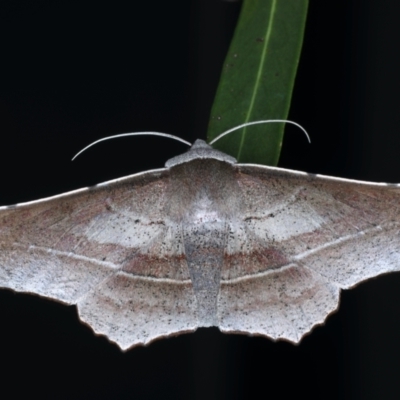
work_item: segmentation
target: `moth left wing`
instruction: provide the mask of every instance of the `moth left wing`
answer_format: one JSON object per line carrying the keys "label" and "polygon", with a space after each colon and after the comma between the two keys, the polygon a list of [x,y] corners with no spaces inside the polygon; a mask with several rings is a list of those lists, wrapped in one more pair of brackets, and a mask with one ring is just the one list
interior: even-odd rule
{"label": "moth left wing", "polygon": [[169,185],[169,172],[165,169],[143,173],[54,197],[20,205],[0,208],[0,287],[36,294],[70,304],[77,304],[80,318],[91,326],[95,332],[106,335],[124,349],[137,344],[145,344],[156,338],[195,329],[197,325],[193,291],[187,270],[179,228],[172,223],[165,214],[166,197]]}
{"label": "moth left wing", "polygon": [[255,165],[237,165],[237,180],[242,198],[242,218],[232,223],[232,233],[223,272],[218,306],[221,330],[228,332],[244,332],[297,342],[315,325],[323,322],[338,306],[340,290],[349,288],[367,279],[383,273],[400,270],[400,189],[398,185],[376,184],[321,176]]}

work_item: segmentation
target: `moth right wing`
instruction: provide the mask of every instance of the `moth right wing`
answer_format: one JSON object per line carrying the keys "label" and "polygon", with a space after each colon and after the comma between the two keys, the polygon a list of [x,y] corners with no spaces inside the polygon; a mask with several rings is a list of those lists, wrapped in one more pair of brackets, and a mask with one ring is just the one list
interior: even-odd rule
{"label": "moth right wing", "polygon": [[225,270],[223,271],[219,303],[220,329],[227,332],[244,332],[297,342],[316,325],[322,323],[338,306],[340,290],[352,287],[365,280],[383,273],[400,270],[400,187],[396,185],[378,184],[327,177],[280,169],[253,165],[238,165],[237,180],[242,201],[242,218],[233,223]]}

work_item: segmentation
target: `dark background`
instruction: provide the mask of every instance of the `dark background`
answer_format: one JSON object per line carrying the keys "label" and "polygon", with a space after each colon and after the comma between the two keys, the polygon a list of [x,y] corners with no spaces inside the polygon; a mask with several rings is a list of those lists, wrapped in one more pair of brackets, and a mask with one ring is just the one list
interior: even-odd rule
{"label": "dark background", "polygon": [[[72,164],[69,160],[77,151],[92,141],[108,135],[133,131],[153,130],[171,133],[193,141],[196,137],[205,138],[208,116],[221,67],[241,4],[215,0],[154,0],[150,2],[70,0],[38,0],[34,2],[2,2],[0,6],[0,133],[1,204],[10,204],[56,194],[147,169],[162,167],[167,159],[184,151],[186,146],[165,139],[139,137],[105,143],[93,148]],[[287,395],[320,399],[399,399],[400,392],[400,274],[391,274],[370,281],[343,293],[339,312],[329,317],[325,325],[315,329],[297,346],[282,342],[276,343],[264,338],[222,334],[216,329],[200,329],[195,333],[158,341],[125,353],[78,321],[75,308],[6,290],[0,290],[0,349],[2,393],[12,393],[12,398],[37,397],[44,399],[214,399],[283,398]],[[399,50],[400,45],[399,2],[390,1],[340,0],[333,2],[311,0],[304,44],[289,118],[303,124],[311,135],[312,144],[308,145],[301,132],[288,126],[280,166],[343,177],[375,181],[400,182]]]}

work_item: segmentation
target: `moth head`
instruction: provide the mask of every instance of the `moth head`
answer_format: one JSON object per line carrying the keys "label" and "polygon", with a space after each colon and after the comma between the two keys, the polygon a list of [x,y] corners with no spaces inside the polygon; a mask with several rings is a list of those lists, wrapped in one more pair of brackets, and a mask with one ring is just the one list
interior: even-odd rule
{"label": "moth head", "polygon": [[170,159],[165,163],[165,167],[168,168],[191,161],[197,159],[214,159],[232,164],[235,164],[237,161],[234,157],[230,156],[225,153],[218,150],[214,149],[204,141],[200,139],[197,139],[188,151],[178,156],[174,157]]}

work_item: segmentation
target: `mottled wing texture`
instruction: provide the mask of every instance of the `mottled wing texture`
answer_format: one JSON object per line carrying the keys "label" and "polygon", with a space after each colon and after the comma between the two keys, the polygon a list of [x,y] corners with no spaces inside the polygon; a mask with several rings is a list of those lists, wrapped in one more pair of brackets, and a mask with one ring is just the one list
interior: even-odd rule
{"label": "mottled wing texture", "polygon": [[224,265],[218,303],[219,325],[223,332],[243,332],[297,342],[316,325],[322,323],[338,306],[340,290],[350,288],[367,279],[383,273],[400,270],[400,189],[398,185],[366,183],[253,165],[237,165],[237,180],[242,198],[241,218],[231,223],[231,234]]}
{"label": "mottled wing texture", "polygon": [[159,337],[196,329],[197,325],[195,300],[183,250],[181,231],[165,214],[168,193],[169,171],[165,169],[147,172],[47,199],[9,207],[0,207],[0,286],[18,291],[32,293],[78,306],[80,318],[92,327],[96,333],[106,335],[123,349],[139,344],[145,344]]}

